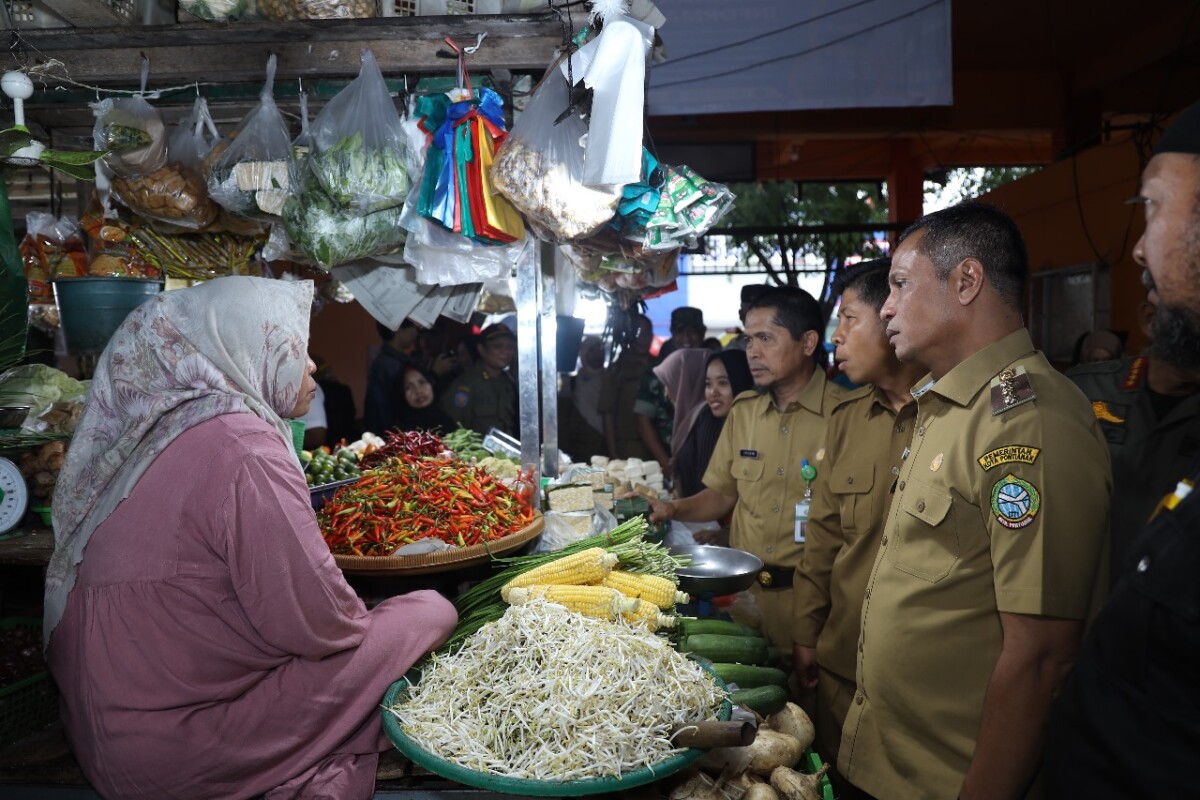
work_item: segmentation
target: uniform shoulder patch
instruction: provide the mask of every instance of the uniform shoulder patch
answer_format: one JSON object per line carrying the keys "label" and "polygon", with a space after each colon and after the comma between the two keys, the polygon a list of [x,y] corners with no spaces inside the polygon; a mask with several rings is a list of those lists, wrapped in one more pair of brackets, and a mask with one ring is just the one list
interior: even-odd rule
{"label": "uniform shoulder patch", "polygon": [[1040,510],[1041,499],[1038,489],[1031,483],[1009,473],[994,484],[991,494],[991,510],[1000,524],[1010,529],[1019,529],[1031,524]]}
{"label": "uniform shoulder patch", "polygon": [[467,407],[470,401],[470,391],[464,388],[460,388],[453,397],[452,401],[454,406],[461,409]]}
{"label": "uniform shoulder patch", "polygon": [[1131,391],[1135,391],[1141,388],[1144,380],[1148,362],[1148,358],[1144,356],[1138,356],[1131,362],[1122,382],[1122,389],[1127,392]]}
{"label": "uniform shoulder patch", "polygon": [[993,415],[998,415],[1018,406],[1036,399],[1036,395],[1031,384],[1029,376],[1023,366],[1006,368],[991,380],[991,410]]}
{"label": "uniform shoulder patch", "polygon": [[1091,402],[1091,407],[1094,415],[1097,420],[1114,424],[1124,424],[1127,406],[1120,404],[1112,403],[1102,400],[1095,400]]}
{"label": "uniform shoulder patch", "polygon": [[1037,459],[1040,453],[1040,448],[1022,445],[1008,445],[991,450],[979,457],[977,461],[985,471],[1006,463],[1018,463],[1033,464]]}

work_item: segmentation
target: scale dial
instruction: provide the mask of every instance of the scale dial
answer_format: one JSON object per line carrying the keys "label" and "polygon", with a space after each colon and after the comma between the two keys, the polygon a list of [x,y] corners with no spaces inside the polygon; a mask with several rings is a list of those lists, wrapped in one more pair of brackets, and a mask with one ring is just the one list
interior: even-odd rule
{"label": "scale dial", "polygon": [[13,462],[0,457],[0,534],[7,532],[18,525],[26,512],[29,497],[26,483],[17,466]]}

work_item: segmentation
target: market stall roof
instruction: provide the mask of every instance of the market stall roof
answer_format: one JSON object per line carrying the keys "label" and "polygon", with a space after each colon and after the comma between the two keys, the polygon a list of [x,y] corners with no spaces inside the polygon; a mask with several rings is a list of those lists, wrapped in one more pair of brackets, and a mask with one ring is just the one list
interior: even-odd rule
{"label": "market stall roof", "polygon": [[[1005,3],[832,0],[816,3],[725,3],[751,16],[777,14],[770,19],[754,17],[755,30],[783,31],[678,66],[658,65],[652,75],[650,131],[659,150],[668,161],[685,152],[692,166],[712,179],[883,180],[902,170],[917,176],[947,167],[1046,164],[1065,153],[1097,143],[1135,118],[1163,117],[1194,100],[1200,80],[1200,19],[1192,0],[1164,0],[1150,4],[1072,0],[1013,0]],[[733,24],[708,22],[703,45],[688,41],[689,12],[672,10],[677,6],[704,8],[719,5],[717,0],[664,0],[659,4],[669,19],[661,32],[671,58],[750,38]],[[941,52],[946,46],[939,23],[948,12],[953,96],[934,100],[936,86],[922,94],[909,67],[923,62],[925,49]],[[753,78],[736,110],[708,114],[699,104],[684,108],[667,95],[709,93],[712,84]],[[851,93],[841,107],[819,92],[811,98],[780,98],[777,90],[754,88],[765,80],[784,81],[797,72],[809,92],[812,78]],[[751,62],[772,60],[769,65],[687,85],[666,86],[683,77],[722,73]],[[911,84],[890,108],[873,93],[872,79],[884,87]],[[815,23],[801,25],[802,20],[831,14]],[[706,149],[715,157],[700,160]]]}

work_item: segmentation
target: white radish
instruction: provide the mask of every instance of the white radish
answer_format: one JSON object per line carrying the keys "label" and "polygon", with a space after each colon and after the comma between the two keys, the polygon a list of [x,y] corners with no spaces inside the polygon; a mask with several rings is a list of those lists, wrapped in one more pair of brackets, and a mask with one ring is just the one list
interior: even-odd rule
{"label": "white radish", "polygon": [[811,775],[798,773],[788,767],[780,767],[774,770],[770,776],[771,785],[778,791],[782,800],[821,800],[821,779],[830,767],[825,763],[817,772]]}
{"label": "white radish", "polygon": [[815,729],[813,723],[804,710],[794,703],[788,702],[783,709],[769,716],[767,722],[771,729],[793,736],[800,742],[802,752],[811,746],[815,738]]}
{"label": "white radish", "polygon": [[768,783],[759,783],[750,787],[742,797],[742,800],[781,800],[779,795]]}

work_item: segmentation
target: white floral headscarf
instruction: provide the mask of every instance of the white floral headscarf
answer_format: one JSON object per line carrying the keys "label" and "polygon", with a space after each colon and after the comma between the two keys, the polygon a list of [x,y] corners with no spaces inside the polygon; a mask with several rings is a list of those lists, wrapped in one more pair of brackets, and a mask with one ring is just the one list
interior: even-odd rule
{"label": "white floral headscarf", "polygon": [[129,494],[154,459],[183,432],[207,420],[229,413],[250,412],[274,426],[292,450],[291,432],[285,418],[296,406],[304,375],[313,285],[310,281],[285,281],[246,277],[226,277],[188,288],[159,294],[130,313],[99,358],[81,419],[73,436],[52,503],[56,544],[46,578],[44,637],[46,646],[63,613],[88,541],[95,530]]}

